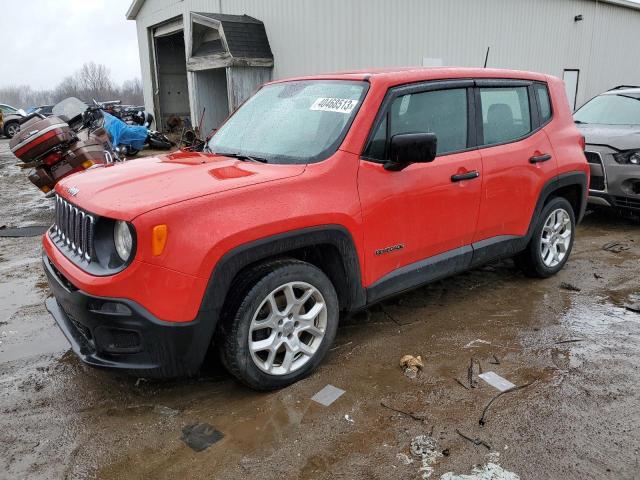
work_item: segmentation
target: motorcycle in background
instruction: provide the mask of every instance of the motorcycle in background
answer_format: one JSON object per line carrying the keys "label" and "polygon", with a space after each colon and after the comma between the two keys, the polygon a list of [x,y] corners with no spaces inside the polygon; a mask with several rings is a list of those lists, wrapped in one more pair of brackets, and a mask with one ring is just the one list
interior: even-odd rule
{"label": "motorcycle in background", "polygon": [[10,140],[10,147],[15,156],[33,167],[34,171],[29,176],[29,180],[45,194],[51,194],[57,182],[70,174],[91,168],[96,165],[107,164],[120,160],[118,153],[113,148],[109,134],[106,129],[102,111],[96,108],[91,108],[75,97],[70,97],[53,106],[53,115],[49,117],[36,113],[31,114],[22,119],[20,131]]}
{"label": "motorcycle in background", "polygon": [[10,147],[15,156],[35,169],[29,176],[29,180],[45,194],[50,194],[58,181],[69,175],[95,166],[126,160],[125,155],[132,156],[145,146],[160,149],[169,149],[174,145],[161,133],[149,130],[144,126],[127,124],[122,120],[104,111],[103,106],[94,101],[94,106],[89,106],[75,97],[70,97],[53,106],[53,116],[47,117],[34,112],[22,119],[19,133],[14,136],[10,143]]}
{"label": "motorcycle in background", "polygon": [[165,150],[170,149],[174,144],[163,134],[157,131],[148,129],[148,127],[153,121],[153,116],[142,110],[126,110],[115,108],[120,106],[117,101],[107,102],[98,102],[93,99],[94,107],[102,110],[105,118],[105,126],[112,140],[112,144],[118,151],[122,155],[130,157],[136,155],[142,148],[147,147],[154,149]]}

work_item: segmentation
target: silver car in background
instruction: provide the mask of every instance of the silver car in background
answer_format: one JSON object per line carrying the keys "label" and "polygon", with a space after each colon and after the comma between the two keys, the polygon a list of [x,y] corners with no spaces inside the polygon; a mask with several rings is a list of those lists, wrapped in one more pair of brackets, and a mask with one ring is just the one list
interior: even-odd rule
{"label": "silver car in background", "polygon": [[591,180],[589,192],[589,204],[612,207],[629,212],[640,214],[640,87],[620,86],[612,89],[593,98],[574,113],[574,119],[586,140],[585,154],[591,168]]}

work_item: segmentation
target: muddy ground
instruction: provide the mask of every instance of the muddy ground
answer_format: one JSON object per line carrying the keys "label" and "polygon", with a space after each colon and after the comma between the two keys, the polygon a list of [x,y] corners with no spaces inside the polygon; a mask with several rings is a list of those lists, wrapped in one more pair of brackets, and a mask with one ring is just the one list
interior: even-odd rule
{"label": "muddy ground", "polygon": [[[624,307],[640,301],[640,224],[608,214],[590,213],[580,227],[571,260],[560,274],[548,280],[530,280],[518,273],[511,262],[500,262],[411,292],[341,322],[334,348],[324,363],[310,378],[277,392],[257,393],[240,386],[215,364],[195,379],[168,382],[146,381],[88,368],[77,360],[43,306],[49,293],[40,266],[39,238],[0,238],[0,477],[10,479],[99,478],[315,479],[358,478],[374,479],[463,478],[444,473],[469,474],[475,464],[494,471],[496,479],[607,479],[640,479],[640,315]],[[51,222],[51,204],[35,190],[14,163],[6,140],[0,140],[0,226],[36,225]],[[493,371],[524,388],[501,395],[487,411],[484,427],[478,424],[484,408],[500,392],[481,380],[476,388],[468,388],[468,368],[473,357],[484,371]],[[200,422],[215,426],[225,437],[202,452],[195,452],[181,440],[184,426]],[[431,435],[438,443],[425,462],[410,452],[410,444],[417,435]],[[414,380],[404,376],[398,362],[404,354],[421,355],[426,365]],[[328,383],[347,391],[327,408],[309,399]],[[457,432],[486,443],[477,445],[461,437]],[[611,252],[601,248],[611,242],[619,243]]]}

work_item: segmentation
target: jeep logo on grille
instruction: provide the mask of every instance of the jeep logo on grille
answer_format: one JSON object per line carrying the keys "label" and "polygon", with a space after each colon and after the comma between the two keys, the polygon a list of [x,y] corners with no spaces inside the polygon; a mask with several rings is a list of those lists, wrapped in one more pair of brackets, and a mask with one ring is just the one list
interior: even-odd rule
{"label": "jeep logo on grille", "polygon": [[75,187],[69,187],[67,190],[70,195],[75,197],[79,192],[80,191],[79,188]]}

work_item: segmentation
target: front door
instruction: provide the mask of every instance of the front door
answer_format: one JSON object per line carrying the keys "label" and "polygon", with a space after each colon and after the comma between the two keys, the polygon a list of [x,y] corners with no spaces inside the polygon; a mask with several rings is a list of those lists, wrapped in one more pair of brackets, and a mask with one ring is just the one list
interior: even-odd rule
{"label": "front door", "polygon": [[[386,277],[416,273],[430,275],[423,261],[438,255],[455,259],[470,242],[474,233],[480,200],[482,166],[479,152],[468,148],[474,138],[469,129],[469,112],[473,109],[471,81],[451,81],[401,87],[390,91],[384,102],[372,136],[361,159],[358,177],[358,188],[362,207],[365,251],[365,279],[368,287]],[[400,171],[385,171],[383,164],[388,157],[389,140],[393,135],[416,132],[435,133],[438,141],[437,156],[433,162],[412,164]],[[411,282],[420,283],[420,275],[414,276],[404,287],[409,288]],[[398,279],[398,285],[403,285],[403,279]]]}

